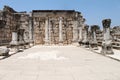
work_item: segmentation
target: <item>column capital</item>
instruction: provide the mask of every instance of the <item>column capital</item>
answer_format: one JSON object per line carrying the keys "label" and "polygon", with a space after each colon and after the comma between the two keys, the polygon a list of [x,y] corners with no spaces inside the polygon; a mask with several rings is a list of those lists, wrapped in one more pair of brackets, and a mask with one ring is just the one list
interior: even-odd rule
{"label": "column capital", "polygon": [[93,31],[97,32],[95,31],[100,28],[99,27],[98,25],[92,25],[91,28],[91,32],[95,32]]}
{"label": "column capital", "polygon": [[104,28],[109,28],[111,23],[111,19],[106,19],[102,20],[103,29]]}

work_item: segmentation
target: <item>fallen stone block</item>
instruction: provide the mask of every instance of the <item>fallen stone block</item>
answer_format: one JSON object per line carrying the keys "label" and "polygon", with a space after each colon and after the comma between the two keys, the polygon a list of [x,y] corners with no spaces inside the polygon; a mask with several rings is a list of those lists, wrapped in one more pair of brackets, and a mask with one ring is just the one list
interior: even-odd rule
{"label": "fallen stone block", "polygon": [[3,46],[4,47],[0,47],[0,56],[8,56],[9,55],[9,51],[10,51],[7,47]]}

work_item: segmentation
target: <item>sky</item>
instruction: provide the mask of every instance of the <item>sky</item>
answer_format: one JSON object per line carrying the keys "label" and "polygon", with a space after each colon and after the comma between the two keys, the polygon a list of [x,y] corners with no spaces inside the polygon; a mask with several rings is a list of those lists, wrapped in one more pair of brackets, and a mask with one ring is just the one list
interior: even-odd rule
{"label": "sky", "polygon": [[75,10],[81,12],[83,16],[86,20],[85,24],[87,24],[91,26],[92,25],[99,25],[102,29],[102,20],[105,19],[110,18],[112,20],[111,27],[115,26],[119,26],[120,24],[120,0],[0,0],[0,10],[2,10],[5,4],[6,5],[7,5],[11,7],[17,11],[19,12],[21,11],[25,11],[29,12],[33,10]]}

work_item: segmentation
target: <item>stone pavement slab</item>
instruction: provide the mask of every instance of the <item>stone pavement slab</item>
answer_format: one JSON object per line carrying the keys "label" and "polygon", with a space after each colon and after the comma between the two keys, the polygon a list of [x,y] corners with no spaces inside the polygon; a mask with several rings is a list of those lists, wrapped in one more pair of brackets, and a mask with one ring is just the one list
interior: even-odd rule
{"label": "stone pavement slab", "polygon": [[35,46],[31,48],[24,51],[25,52],[20,52],[5,59],[1,60],[0,61],[0,80],[120,80],[120,62],[114,60],[100,55],[92,52],[88,50],[79,47],[71,46]]}

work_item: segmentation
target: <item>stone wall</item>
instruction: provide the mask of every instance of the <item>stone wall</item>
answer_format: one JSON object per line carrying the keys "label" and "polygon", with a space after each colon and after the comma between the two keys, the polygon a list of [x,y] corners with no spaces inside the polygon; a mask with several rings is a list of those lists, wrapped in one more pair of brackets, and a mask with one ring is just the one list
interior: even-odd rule
{"label": "stone wall", "polygon": [[73,10],[33,10],[32,15],[33,13],[33,20],[34,26],[33,24],[34,30],[34,38],[35,44],[60,44],[58,43],[67,44],[72,44],[74,42],[78,42],[79,38],[79,28],[77,27],[81,27],[82,23],[82,20],[83,18],[80,12],[77,12]]}
{"label": "stone wall", "polygon": [[[11,8],[7,6],[4,6],[3,10],[0,12],[0,34],[1,32],[0,37],[0,45],[5,45],[9,44],[9,43],[11,40],[12,36],[12,32],[16,27],[15,28],[17,21],[16,23],[17,18],[17,14],[16,16],[12,13],[16,13],[16,11]],[[15,19],[15,17],[16,17],[16,18]]]}

